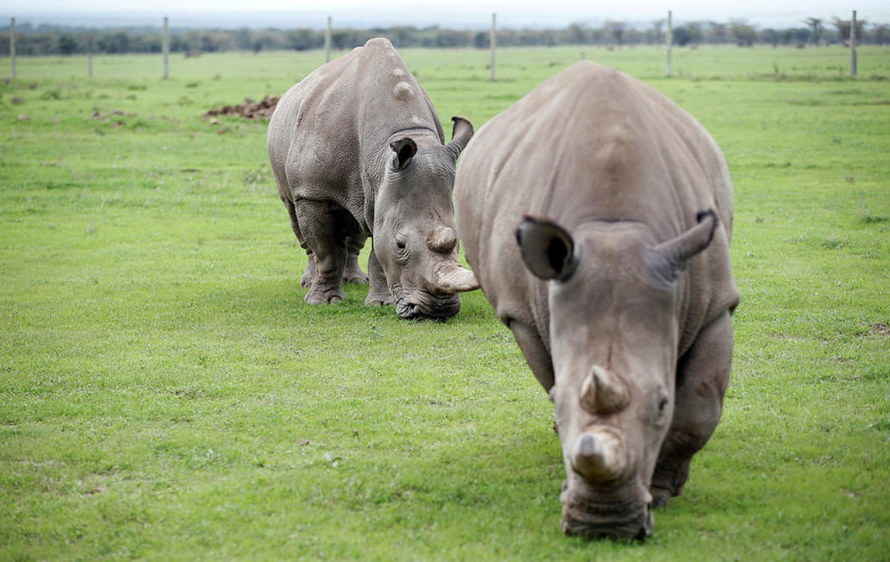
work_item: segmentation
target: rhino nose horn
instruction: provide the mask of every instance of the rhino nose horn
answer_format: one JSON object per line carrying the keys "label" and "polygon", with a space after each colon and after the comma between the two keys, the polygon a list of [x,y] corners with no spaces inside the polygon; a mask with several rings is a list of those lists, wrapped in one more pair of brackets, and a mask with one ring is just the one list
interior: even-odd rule
{"label": "rhino nose horn", "polygon": [[621,437],[616,431],[605,428],[592,428],[581,434],[575,442],[570,458],[573,470],[587,480],[602,482],[617,479],[626,471],[626,458]]}
{"label": "rhino nose horn", "polygon": [[427,244],[430,250],[441,253],[451,253],[457,245],[457,236],[454,230],[449,227],[437,227],[430,235],[428,239]]}

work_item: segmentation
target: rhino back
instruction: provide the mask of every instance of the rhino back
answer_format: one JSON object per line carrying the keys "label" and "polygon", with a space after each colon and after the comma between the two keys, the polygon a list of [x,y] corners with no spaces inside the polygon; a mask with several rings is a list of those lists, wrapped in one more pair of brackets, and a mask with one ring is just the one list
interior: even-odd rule
{"label": "rhino back", "polygon": [[281,98],[270,122],[267,143],[271,161],[277,177],[284,179],[294,199],[331,201],[349,210],[357,218],[361,218],[368,190],[374,190],[381,179],[389,154],[389,140],[398,131],[422,129],[433,131],[444,143],[444,133],[430,100],[387,39],[373,39],[344,56],[321,67],[294,86]]}
{"label": "rhino back", "polygon": [[516,319],[536,328],[543,342],[549,347],[549,318],[546,283],[532,276],[523,263],[513,234],[524,215],[549,217],[571,231],[589,221],[635,221],[648,225],[657,240],[668,240],[693,227],[697,211],[714,207],[722,221],[712,248],[694,259],[682,281],[688,285],[680,291],[681,353],[689,346],[700,328],[739,299],[729,271],[728,248],[732,218],[731,185],[724,158],[708,133],[692,117],[663,95],[622,73],[584,61],[551,78],[480,129],[467,148],[456,182],[457,218],[467,257],[488,298],[502,319]]}

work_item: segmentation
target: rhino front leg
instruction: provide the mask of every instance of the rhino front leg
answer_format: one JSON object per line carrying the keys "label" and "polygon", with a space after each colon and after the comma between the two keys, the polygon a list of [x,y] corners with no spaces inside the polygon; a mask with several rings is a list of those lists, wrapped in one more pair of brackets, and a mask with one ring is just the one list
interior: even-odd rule
{"label": "rhino front leg", "polygon": [[[300,200],[295,203],[296,218],[308,249],[307,253],[314,264],[314,276],[309,290],[304,298],[310,304],[320,304],[340,302],[346,300],[342,287],[343,275],[347,259],[346,236],[341,215],[346,212],[331,203],[305,200]],[[304,277],[310,274],[310,264]]]}
{"label": "rhino front leg", "polygon": [[344,277],[345,281],[349,283],[365,284],[369,284],[369,276],[362,271],[358,261],[358,257],[366,242],[368,236],[362,233],[351,235],[347,240],[348,255]]}
{"label": "rhino front leg", "polygon": [[370,306],[374,305],[380,306],[393,304],[393,298],[389,289],[385,275],[374,251],[372,242],[372,249],[369,256],[368,270],[369,274],[370,283],[369,292],[364,304]]}
{"label": "rhino front leg", "polygon": [[733,330],[730,313],[728,311],[702,330],[689,350],[678,364],[674,415],[670,429],[662,446],[651,483],[651,491],[654,507],[666,506],[669,498],[680,494],[688,477],[690,461],[694,454],[703,448],[718,424],[722,411],[723,399],[729,382],[733,345]]}

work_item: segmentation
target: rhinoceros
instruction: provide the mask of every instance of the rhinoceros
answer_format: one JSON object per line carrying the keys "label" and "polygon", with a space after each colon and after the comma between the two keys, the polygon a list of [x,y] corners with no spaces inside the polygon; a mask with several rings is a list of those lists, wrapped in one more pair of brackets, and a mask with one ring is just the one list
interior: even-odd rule
{"label": "rhinoceros", "polygon": [[730,371],[733,342],[731,315],[740,298],[732,277],[729,254],[733,209],[731,181],[724,158],[714,140],[696,120],[660,93],[631,77],[588,61],[577,63],[548,80],[482,127],[469,144],[456,178],[455,191],[458,231],[471,267],[500,320],[509,327],[533,373],[552,399],[566,472],[562,493],[562,530],[567,534],[644,538],[652,533],[652,510],[683,490],[692,456],[706,444],[719,420]]}
{"label": "rhinoceros", "polygon": [[367,281],[356,259],[368,236],[373,239],[368,268],[370,287],[365,303],[371,305],[395,304],[401,318],[429,317],[444,320],[460,311],[459,293],[479,288],[473,274],[457,262],[458,241],[454,227],[452,193],[457,158],[474,133],[471,122],[455,116],[451,143],[444,144],[444,133],[432,103],[389,41],[380,37],[323,66],[289,89],[280,100],[269,123],[267,147],[281,198],[289,214],[292,228],[309,261],[300,285],[310,287],[304,299],[312,305],[345,301],[342,281]]}

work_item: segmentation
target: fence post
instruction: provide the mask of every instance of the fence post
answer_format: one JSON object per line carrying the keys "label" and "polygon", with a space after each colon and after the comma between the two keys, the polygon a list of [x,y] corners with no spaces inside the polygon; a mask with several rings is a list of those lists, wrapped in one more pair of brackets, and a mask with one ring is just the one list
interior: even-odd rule
{"label": "fence post", "polygon": [[671,78],[672,72],[672,11],[669,9],[667,17],[667,24],[666,43],[667,47],[666,62],[666,76]]}
{"label": "fence post", "polygon": [[496,51],[496,13],[492,13],[490,36],[490,81],[495,81]]}
{"label": "fence post", "polygon": [[856,10],[852,10],[852,17],[850,25],[850,77],[856,77],[857,73],[857,64],[856,41],[856,18],[857,14]]}
{"label": "fence post", "polygon": [[88,76],[89,78],[93,78],[93,57],[92,53],[88,53]]}
{"label": "fence post", "polygon": [[169,75],[168,70],[169,45],[168,22],[168,18],[166,15],[163,19],[163,35],[162,40],[163,62],[163,78],[167,79]]}
{"label": "fence post", "polygon": [[325,63],[330,62],[331,38],[331,34],[332,20],[331,16],[327,16],[327,24],[325,36]]}
{"label": "fence post", "polygon": [[11,77],[14,81],[16,78],[16,68],[15,31],[15,17],[11,18],[10,31],[10,51],[11,73]]}

